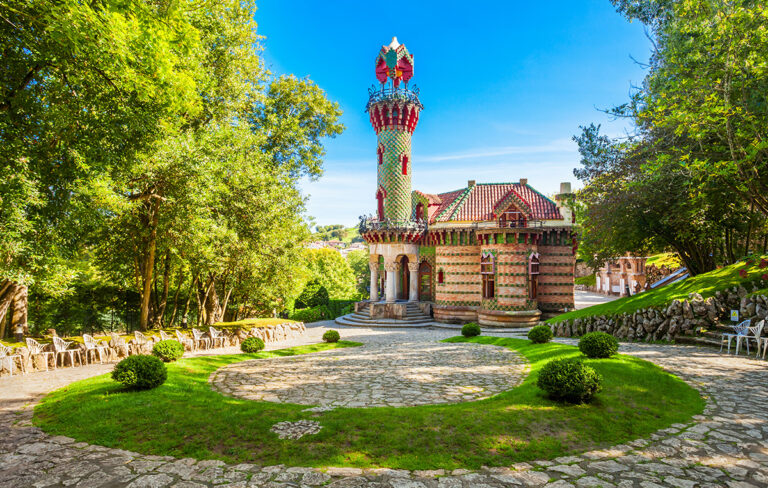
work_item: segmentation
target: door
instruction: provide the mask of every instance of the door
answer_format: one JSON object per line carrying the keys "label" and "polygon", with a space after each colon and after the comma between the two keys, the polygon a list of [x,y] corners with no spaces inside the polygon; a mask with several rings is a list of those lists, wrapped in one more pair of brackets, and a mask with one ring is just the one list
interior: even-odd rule
{"label": "door", "polygon": [[432,301],[431,285],[432,279],[432,269],[429,263],[423,260],[419,267],[419,301]]}

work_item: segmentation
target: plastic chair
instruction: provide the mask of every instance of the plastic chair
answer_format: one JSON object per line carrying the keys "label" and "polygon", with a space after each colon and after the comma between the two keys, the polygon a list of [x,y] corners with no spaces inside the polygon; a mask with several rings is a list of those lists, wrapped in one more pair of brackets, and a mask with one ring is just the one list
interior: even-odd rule
{"label": "plastic chair", "polygon": [[738,356],[741,340],[743,339],[746,344],[747,349],[747,353],[749,356],[749,343],[751,340],[755,341],[757,348],[757,352],[756,357],[759,357],[761,344],[760,343],[761,334],[765,324],[765,320],[762,320],[755,325],[756,326],[749,327],[746,335],[737,337],[736,353]]}
{"label": "plastic chair", "polygon": [[149,339],[145,335],[139,331],[134,331],[134,340],[132,341],[134,345],[136,350],[135,354],[142,354],[142,346],[143,346],[149,343]]}
{"label": "plastic chair", "polygon": [[[65,354],[69,354],[71,367],[75,367],[74,361],[74,357],[77,356],[81,366],[83,365],[81,350],[77,349],[69,349],[69,347],[74,341],[66,341],[61,338],[57,336],[53,336],[53,343],[57,362],[59,357]],[[62,367],[64,366],[64,362],[62,360]]]}
{"label": "plastic chair", "polygon": [[95,354],[98,352],[100,364],[104,362],[103,358],[107,351],[105,346],[101,344],[90,335],[88,334],[83,334],[83,338],[84,344],[86,351],[86,364],[89,359],[89,353],[92,353],[95,359]]}
{"label": "plastic chair", "polygon": [[209,335],[215,347],[217,342],[219,343],[219,347],[224,347],[224,342],[226,338],[222,332],[217,330],[213,327],[209,327]]}
{"label": "plastic chair", "polygon": [[175,333],[178,341],[185,347],[189,347],[190,351],[194,351],[197,349],[195,341],[182,333],[178,330],[176,330]]}
{"label": "plastic chair", "polygon": [[159,332],[161,340],[173,340],[173,337],[166,333],[165,331],[161,330]]}
{"label": "plastic chair", "polygon": [[0,369],[2,368],[2,364],[5,360],[7,362],[10,376],[13,376],[13,372],[15,364],[15,359],[19,359],[21,366],[22,375],[26,373],[26,371],[22,357],[18,354],[12,354],[13,348],[9,346],[0,345]]}
{"label": "plastic chair", "polygon": [[205,350],[206,349],[210,348],[211,343],[211,339],[204,337],[204,334],[195,328],[192,328],[192,332],[194,340],[196,344],[203,344]]}
{"label": "plastic chair", "polygon": [[49,371],[49,357],[53,359],[53,369],[56,369],[57,365],[56,357],[56,353],[51,351],[44,351],[42,345],[34,339],[30,338],[26,338],[25,340],[27,348],[30,352],[31,356],[42,356],[44,359],[45,371]]}
{"label": "plastic chair", "polygon": [[723,333],[721,337],[721,345],[720,352],[722,352],[723,346],[727,339],[728,349],[728,354],[730,354],[731,341],[735,338],[737,339],[737,346],[741,340],[738,336],[744,336],[748,334],[750,324],[752,320],[748,319],[736,325],[730,326],[734,329],[734,333]]}

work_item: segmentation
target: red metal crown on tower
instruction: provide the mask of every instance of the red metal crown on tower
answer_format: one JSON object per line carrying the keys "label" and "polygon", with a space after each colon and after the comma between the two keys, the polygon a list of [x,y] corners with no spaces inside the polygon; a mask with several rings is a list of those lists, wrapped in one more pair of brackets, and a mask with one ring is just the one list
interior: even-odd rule
{"label": "red metal crown on tower", "polygon": [[390,44],[383,46],[376,59],[376,74],[377,78],[381,84],[385,84],[388,78],[392,80],[395,87],[398,87],[401,81],[407,83],[412,78],[414,66],[413,61],[413,55],[409,53],[406,47],[398,42],[396,37],[393,37]]}

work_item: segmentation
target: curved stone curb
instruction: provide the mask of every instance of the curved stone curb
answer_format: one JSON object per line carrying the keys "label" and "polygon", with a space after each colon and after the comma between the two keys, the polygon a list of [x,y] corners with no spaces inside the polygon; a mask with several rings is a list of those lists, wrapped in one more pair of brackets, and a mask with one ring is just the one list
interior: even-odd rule
{"label": "curved stone curb", "polygon": [[[703,488],[725,487],[742,488],[768,486],[768,449],[765,440],[768,435],[768,368],[766,363],[740,357],[731,357],[692,347],[638,344],[622,344],[622,351],[650,360],[687,380],[708,397],[706,410],[691,423],[674,425],[649,437],[606,449],[551,460],[517,464],[508,468],[445,471],[363,470],[352,468],[319,469],[281,466],[227,465],[220,461],[200,461],[162,456],[151,456],[75,442],[66,437],[53,437],[30,425],[31,408],[8,407],[0,413],[0,487],[92,486],[163,487],[191,488],[208,486],[227,487],[290,487],[313,486],[385,488],[483,488],[509,486],[657,488],[661,486]],[[421,340],[439,340],[441,334],[418,334]]]}

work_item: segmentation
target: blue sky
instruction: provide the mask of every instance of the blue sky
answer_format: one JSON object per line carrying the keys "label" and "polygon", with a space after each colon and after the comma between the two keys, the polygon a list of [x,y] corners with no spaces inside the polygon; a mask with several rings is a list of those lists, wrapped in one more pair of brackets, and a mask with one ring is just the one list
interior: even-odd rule
{"label": "blue sky", "polygon": [[376,137],[364,111],[368,88],[375,83],[374,60],[380,48],[395,36],[414,54],[414,82],[420,89],[424,107],[412,144],[413,188],[434,194],[464,187],[470,178],[482,182],[508,182],[528,178],[530,184],[547,195],[556,192],[562,180],[578,185],[571,171],[580,161],[571,137],[589,122],[601,123],[609,134],[618,135],[627,130],[622,121],[613,121],[598,110],[625,102],[632,86],[641,82],[645,71],[630,58],[647,61],[651,49],[640,24],[631,24],[617,14],[608,0],[529,2],[497,1],[473,2],[405,2],[261,0],[256,16],[269,70],[309,77],[341,105],[346,132],[326,142],[325,175],[317,181],[302,181],[302,189],[309,197],[308,212],[320,225],[335,224],[356,225],[358,215],[372,213],[375,208],[376,164]]}

